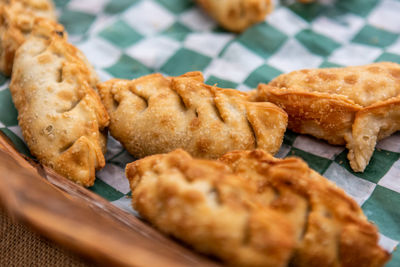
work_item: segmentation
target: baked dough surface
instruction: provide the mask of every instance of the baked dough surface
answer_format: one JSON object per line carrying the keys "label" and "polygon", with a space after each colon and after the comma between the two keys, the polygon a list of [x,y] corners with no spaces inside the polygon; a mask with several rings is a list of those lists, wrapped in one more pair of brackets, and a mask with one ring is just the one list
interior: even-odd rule
{"label": "baked dough surface", "polygon": [[400,65],[395,63],[382,62],[362,66],[339,68],[303,70],[281,75],[266,85],[260,85],[256,97],[258,101],[269,101],[283,108],[289,115],[288,128],[296,132],[307,134],[326,140],[331,144],[340,145],[346,144],[349,151],[348,157],[353,170],[357,172],[364,171],[374,151],[377,141],[391,135],[400,129]]}
{"label": "baked dough surface", "polygon": [[217,0],[219,1],[211,0],[196,0],[198,4],[216,20],[220,25],[228,30],[235,32],[241,32],[249,27],[254,24],[260,22],[264,20],[267,14],[271,12],[273,6],[270,0]]}
{"label": "baked dough surface", "polygon": [[38,19],[30,38],[17,50],[10,88],[14,102],[19,114],[18,119],[25,140],[32,154],[38,158],[40,162],[52,168],[57,172],[78,183],[87,186],[93,185],[95,177],[95,171],[105,165],[104,153],[106,149],[106,127],[109,122],[109,118],[95,89],[95,85],[98,81],[96,74],[81,52],[75,47],[68,43],[66,33],[61,25],[44,19]]}
{"label": "baked dough surface", "polygon": [[178,148],[183,148],[194,156],[204,158],[217,158],[227,152],[236,149],[245,149],[262,148],[274,154],[279,150],[287,124],[287,116],[285,112],[272,103],[256,103],[248,101],[249,95],[233,89],[223,89],[203,84],[203,77],[200,72],[191,72],[178,77],[165,77],[159,74],[148,75],[132,81],[114,79],[98,85],[101,98],[111,118],[110,129],[111,134],[136,158],[141,158],[149,155],[169,152]]}
{"label": "baked dough surface", "polygon": [[23,43],[30,34],[34,25],[35,19],[40,17],[56,21],[55,11],[51,0],[0,0],[0,71],[8,76],[11,74],[15,52],[19,46]]}
{"label": "baked dough surface", "polygon": [[131,186],[133,207],[148,221],[165,233],[182,240],[201,252],[216,256],[229,265],[252,266],[305,266],[309,267],[332,266],[382,266],[391,256],[378,245],[378,232],[375,226],[367,221],[359,206],[338,187],[309,168],[302,160],[297,158],[277,159],[262,150],[229,152],[217,161],[193,159],[189,154],[182,150],[177,150],[167,154],[150,156],[127,165],[126,174]]}

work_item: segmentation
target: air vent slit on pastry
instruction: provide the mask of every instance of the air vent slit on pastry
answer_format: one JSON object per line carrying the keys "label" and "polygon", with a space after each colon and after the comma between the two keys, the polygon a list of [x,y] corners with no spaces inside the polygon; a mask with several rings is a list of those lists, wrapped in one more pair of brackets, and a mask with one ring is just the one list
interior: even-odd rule
{"label": "air vent slit on pastry", "polygon": [[[184,111],[190,110],[192,108],[192,104],[189,98],[186,97],[186,94],[182,94],[179,87],[179,84],[175,83],[176,82],[171,82],[171,89],[179,99],[180,102],[182,106]],[[198,114],[195,108],[196,117],[198,117]]]}
{"label": "air vent slit on pastry", "polygon": [[257,144],[257,135],[255,129],[254,129],[252,124],[249,120],[247,116],[247,113],[246,115],[247,123],[250,130],[252,134],[254,139],[255,147],[259,146]]}
{"label": "air vent slit on pastry", "polygon": [[[182,107],[182,111],[186,111],[190,109],[189,108],[186,103],[184,99],[180,94],[175,91],[176,95],[179,99],[180,106]],[[196,110],[195,109],[195,114],[197,118],[198,116],[198,114]]]}
{"label": "air vent slit on pastry", "polygon": [[311,212],[311,208],[309,204],[307,204],[306,213],[305,211],[304,219],[304,223],[301,231],[299,237],[299,242],[301,242],[304,238],[305,234],[306,235],[308,228],[309,217]]}
{"label": "air vent slit on pastry", "polygon": [[338,233],[336,237],[336,257],[338,262],[338,266],[347,266],[341,262],[341,249],[340,234]]}
{"label": "air vent slit on pastry", "polygon": [[58,70],[58,76],[56,80],[58,83],[62,83],[63,81],[63,67],[61,66]]}
{"label": "air vent slit on pastry", "polygon": [[215,99],[214,102],[212,106],[215,112],[216,116],[216,118],[222,122],[222,123],[226,123],[224,117],[223,117],[221,112],[221,108],[220,106],[216,104]]}
{"label": "air vent slit on pastry", "polygon": [[242,240],[243,246],[248,246],[251,240],[251,233],[250,224],[250,220],[249,216],[247,216],[246,223],[244,225],[244,229],[242,230],[244,234]]}
{"label": "air vent slit on pastry", "polygon": [[83,98],[79,98],[79,99],[71,101],[70,106],[68,107],[66,107],[62,109],[57,110],[58,113],[65,113],[72,112],[75,108],[79,107],[78,106],[81,102]]}
{"label": "air vent slit on pastry", "polygon": [[141,99],[143,104],[144,104],[142,110],[143,111],[144,111],[148,108],[149,104],[149,100],[148,96],[145,95],[146,92],[143,92],[143,90],[139,90],[139,89],[135,87],[131,87],[129,91],[127,92],[129,92],[133,95]]}
{"label": "air vent slit on pastry", "polygon": [[119,106],[120,102],[113,96],[112,97],[112,104],[110,106],[113,110],[114,112]]}
{"label": "air vent slit on pastry", "polygon": [[76,140],[72,141],[74,142],[70,142],[61,147],[60,146],[59,153],[60,154],[61,154],[67,151],[75,144]]}

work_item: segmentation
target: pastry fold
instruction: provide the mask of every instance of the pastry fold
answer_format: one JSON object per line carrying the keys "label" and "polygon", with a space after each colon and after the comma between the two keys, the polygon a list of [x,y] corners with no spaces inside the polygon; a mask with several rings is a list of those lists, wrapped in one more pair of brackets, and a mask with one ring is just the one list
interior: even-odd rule
{"label": "pastry fold", "polygon": [[106,149],[106,128],[109,122],[109,117],[95,89],[95,85],[98,81],[96,73],[79,50],[67,42],[67,35],[62,26],[54,22],[43,19],[38,19],[30,38],[18,49],[16,53],[12,78],[10,86],[12,97],[19,114],[18,119],[25,140],[32,154],[38,158],[40,162],[52,168],[57,172],[74,181],[85,186],[92,186],[95,178],[95,171],[105,165],[104,153]]}
{"label": "pastry fold", "polygon": [[8,76],[11,74],[15,52],[19,46],[23,43],[30,34],[34,26],[35,19],[40,17],[56,21],[55,11],[51,0],[0,0],[0,71]]}
{"label": "pastry fold", "polygon": [[147,220],[163,232],[184,241],[199,251],[219,258],[229,265],[248,266],[305,266],[309,267],[330,266],[352,267],[357,266],[382,266],[391,256],[378,245],[378,233],[376,227],[367,220],[359,206],[338,187],[309,168],[305,162],[297,158],[277,159],[262,150],[230,152],[216,161],[194,159],[183,150],[177,150],[167,154],[150,156],[127,165],[126,174],[131,186],[133,207]]}
{"label": "pastry fold", "polygon": [[278,76],[267,85],[263,84],[259,85],[258,90],[255,97],[257,101],[269,101],[276,104],[285,110],[289,116],[288,128],[299,133],[312,135],[325,140],[334,145],[346,145],[349,150],[348,157],[352,169],[357,172],[362,172],[367,166],[374,151],[377,141],[389,136],[400,129],[400,65],[395,63],[383,62],[360,66],[340,68],[302,70]]}
{"label": "pastry fold", "polygon": [[249,27],[254,24],[260,22],[264,20],[267,14],[271,12],[273,6],[270,0],[221,0],[217,1],[213,0],[196,0],[199,5],[208,13],[223,27],[228,30],[235,32],[241,32]]}
{"label": "pastry fold", "polygon": [[183,148],[194,156],[204,158],[217,158],[227,152],[236,149],[245,149],[262,148],[274,154],[279,150],[287,124],[287,115],[282,109],[270,103],[260,103],[250,102],[248,94],[232,89],[223,89],[203,84],[203,75],[199,72],[191,72],[178,77],[165,77],[160,74],[153,74],[131,81],[114,79],[98,85],[100,96],[111,118],[110,132],[135,158],[141,158],[149,155],[169,152],[178,148]]}

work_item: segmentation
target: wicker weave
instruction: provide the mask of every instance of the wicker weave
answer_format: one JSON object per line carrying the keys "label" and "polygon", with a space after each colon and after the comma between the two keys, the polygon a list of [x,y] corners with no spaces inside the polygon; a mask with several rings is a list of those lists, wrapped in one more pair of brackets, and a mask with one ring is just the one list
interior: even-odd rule
{"label": "wicker weave", "polygon": [[20,223],[14,222],[0,207],[0,266],[80,266],[78,267],[94,266],[95,265],[86,260],[82,259],[75,254],[63,248],[34,232],[26,226]]}

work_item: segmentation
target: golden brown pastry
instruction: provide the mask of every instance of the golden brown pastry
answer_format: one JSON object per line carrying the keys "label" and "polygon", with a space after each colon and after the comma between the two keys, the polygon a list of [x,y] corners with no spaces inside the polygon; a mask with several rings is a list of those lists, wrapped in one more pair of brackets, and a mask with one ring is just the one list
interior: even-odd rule
{"label": "golden brown pastry", "polygon": [[196,0],[198,4],[216,20],[220,25],[228,30],[235,32],[241,32],[249,27],[254,24],[260,22],[264,20],[267,14],[271,12],[273,6],[270,0],[200,0]]}
{"label": "golden brown pastry", "polygon": [[253,103],[248,101],[248,94],[232,89],[223,89],[203,84],[203,77],[200,72],[191,72],[178,77],[164,77],[160,74],[153,74],[131,81],[114,79],[98,85],[101,98],[111,118],[110,132],[134,157],[139,158],[154,154],[169,152],[178,148],[183,148],[194,156],[204,158],[217,158],[227,152],[236,149],[245,149],[262,148],[274,154],[279,150],[287,124],[287,116],[283,110],[270,103]]}
{"label": "golden brown pastry", "polygon": [[25,140],[33,155],[37,157],[41,163],[50,167],[62,175],[82,185],[89,186],[93,184],[95,177],[95,171],[105,165],[104,153],[106,148],[106,127],[109,122],[108,115],[95,90],[95,85],[98,81],[95,72],[78,49],[67,42],[66,34],[62,26],[48,20],[38,19],[30,38],[16,51],[14,67],[10,88],[15,105],[19,113],[18,120]]}
{"label": "golden brown pastry", "polygon": [[273,102],[284,109],[289,114],[289,121],[288,128],[296,132],[307,134],[326,140],[331,144],[340,145],[346,144],[349,150],[348,159],[353,170],[357,172],[364,171],[373,153],[377,141],[390,135],[400,129],[400,65],[395,63],[383,62],[361,66],[341,68],[303,70],[281,75],[266,85],[260,85],[256,96],[257,100]]}
{"label": "golden brown pastry", "polygon": [[177,150],[168,154],[150,156],[127,165],[126,174],[131,186],[133,207],[147,220],[162,231],[187,243],[200,252],[216,256],[229,265],[282,267],[287,266],[327,267],[382,266],[391,256],[378,245],[378,233],[376,227],[367,220],[359,206],[339,188],[309,168],[305,162],[297,158],[277,159],[262,150],[244,151],[235,151],[225,155],[217,161],[193,159],[190,155],[182,150]]}
{"label": "golden brown pastry", "polygon": [[30,34],[34,25],[35,19],[39,17],[55,20],[55,11],[51,0],[0,0],[0,71],[7,75],[11,75],[15,52],[19,46],[23,43]]}

